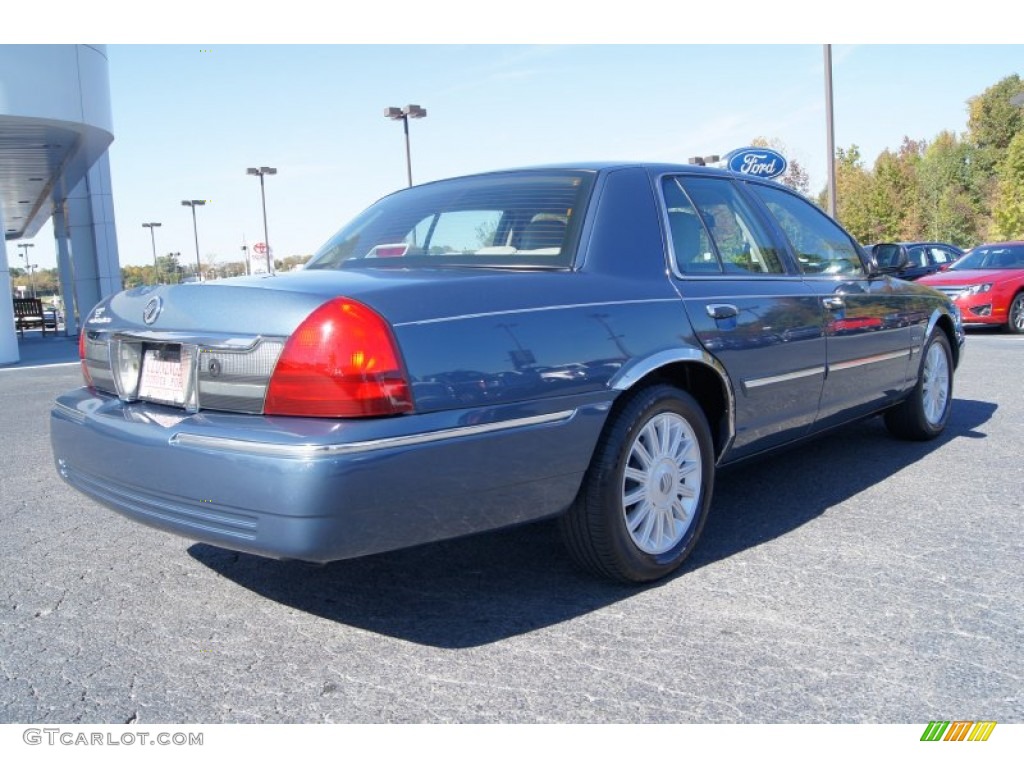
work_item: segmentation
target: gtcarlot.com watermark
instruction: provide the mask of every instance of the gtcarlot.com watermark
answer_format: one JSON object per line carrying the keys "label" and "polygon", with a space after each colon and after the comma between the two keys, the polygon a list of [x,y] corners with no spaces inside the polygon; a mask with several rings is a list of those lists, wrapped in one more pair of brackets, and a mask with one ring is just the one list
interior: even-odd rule
{"label": "gtcarlot.com watermark", "polygon": [[125,731],[120,732],[71,730],[59,728],[26,728],[21,735],[24,743],[29,745],[68,746],[202,746],[204,734],[200,732],[167,732]]}

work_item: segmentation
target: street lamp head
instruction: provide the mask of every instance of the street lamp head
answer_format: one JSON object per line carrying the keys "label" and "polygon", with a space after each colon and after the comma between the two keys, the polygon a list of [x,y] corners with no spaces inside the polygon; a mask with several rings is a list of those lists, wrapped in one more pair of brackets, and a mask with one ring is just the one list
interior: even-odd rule
{"label": "street lamp head", "polygon": [[260,169],[261,173],[268,175],[274,175],[278,172],[276,168],[268,167],[261,167]]}
{"label": "street lamp head", "polygon": [[148,223],[143,223],[142,226],[145,227],[149,228],[156,227],[160,227],[162,223],[154,222],[150,222]]}
{"label": "street lamp head", "polygon": [[184,200],[180,202],[184,206],[190,207],[201,206],[205,205],[206,200]]}
{"label": "street lamp head", "polygon": [[414,118],[421,118],[427,116],[427,110],[418,105],[410,104],[403,108],[395,107],[390,107],[386,108],[384,113],[387,118],[395,120],[400,120],[407,117]]}

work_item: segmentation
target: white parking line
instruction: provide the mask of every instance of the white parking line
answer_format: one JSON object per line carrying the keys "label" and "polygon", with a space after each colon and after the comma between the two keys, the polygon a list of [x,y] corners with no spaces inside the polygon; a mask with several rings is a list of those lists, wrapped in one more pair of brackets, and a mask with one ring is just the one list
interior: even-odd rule
{"label": "white parking line", "polygon": [[14,364],[4,367],[0,367],[0,372],[9,371],[31,370],[38,369],[76,365],[80,365],[80,361],[69,361],[71,362],[30,365],[24,365]]}

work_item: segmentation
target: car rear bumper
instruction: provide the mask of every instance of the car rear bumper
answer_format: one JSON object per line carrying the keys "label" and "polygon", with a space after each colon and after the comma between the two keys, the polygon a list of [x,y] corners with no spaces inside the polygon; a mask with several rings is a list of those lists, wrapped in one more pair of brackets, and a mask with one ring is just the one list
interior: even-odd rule
{"label": "car rear bumper", "polygon": [[173,408],[121,401],[85,388],[60,396],[51,412],[51,440],[58,473],[72,486],[130,519],[201,542],[265,556],[322,562],[359,556],[501,527],[557,514],[574,499],[608,410],[607,395],[524,404],[385,419],[335,420],[251,416],[202,412],[190,415]]}

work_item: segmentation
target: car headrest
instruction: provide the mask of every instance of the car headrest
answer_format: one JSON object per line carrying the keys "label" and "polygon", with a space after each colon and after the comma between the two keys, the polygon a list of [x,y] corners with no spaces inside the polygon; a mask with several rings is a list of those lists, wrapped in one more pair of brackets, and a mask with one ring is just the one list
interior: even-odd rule
{"label": "car headrest", "polygon": [[529,223],[524,229],[520,242],[520,250],[531,250],[553,248],[561,248],[565,237],[566,229],[566,223],[557,219],[540,219]]}

